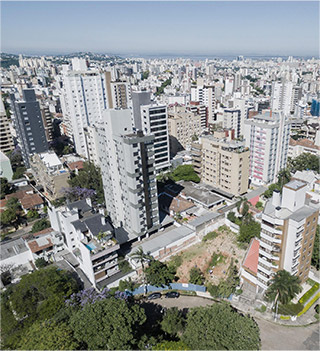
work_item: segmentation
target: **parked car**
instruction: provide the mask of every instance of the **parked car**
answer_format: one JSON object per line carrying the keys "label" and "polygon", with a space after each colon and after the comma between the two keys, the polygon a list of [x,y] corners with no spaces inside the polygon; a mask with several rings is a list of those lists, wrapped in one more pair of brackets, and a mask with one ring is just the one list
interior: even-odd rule
{"label": "parked car", "polygon": [[165,294],[165,297],[168,298],[178,298],[180,295],[180,293],[176,292],[169,292]]}
{"label": "parked car", "polygon": [[161,298],[161,293],[156,292],[151,294],[146,298],[149,300],[151,300]]}

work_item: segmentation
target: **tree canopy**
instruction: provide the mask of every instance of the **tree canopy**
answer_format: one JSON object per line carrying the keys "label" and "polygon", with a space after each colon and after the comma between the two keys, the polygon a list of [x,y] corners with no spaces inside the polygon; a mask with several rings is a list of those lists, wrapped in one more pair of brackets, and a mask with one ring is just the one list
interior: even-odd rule
{"label": "tree canopy", "polygon": [[154,260],[150,262],[148,267],[144,270],[146,276],[147,282],[151,284],[151,285],[158,286],[158,287],[165,286],[171,283],[175,277],[175,268],[171,266],[168,266],[164,263],[157,260]]}
{"label": "tree canopy", "polygon": [[302,153],[302,154],[295,158],[288,158],[288,167],[292,172],[299,171],[308,170],[312,170],[318,173],[319,173],[320,167],[320,161],[318,156],[310,153]]}
{"label": "tree canopy", "polygon": [[36,233],[50,227],[50,223],[47,219],[43,218],[33,224],[32,228],[31,233]]}
{"label": "tree canopy", "polygon": [[315,239],[314,244],[312,256],[311,263],[318,271],[320,267],[320,239],[319,235],[320,227],[318,224],[316,231]]}
{"label": "tree canopy", "polygon": [[205,279],[203,274],[201,270],[197,267],[193,267],[190,269],[189,276],[189,283],[194,284],[201,285],[203,284]]}
{"label": "tree canopy", "polygon": [[1,177],[0,178],[0,199],[3,199],[5,196],[6,195],[11,193],[11,187],[9,183],[8,182],[7,178]]}
{"label": "tree canopy", "polygon": [[296,295],[302,291],[302,287],[300,285],[300,281],[298,277],[290,274],[287,270],[278,270],[271,280],[271,284],[268,288],[266,292],[266,296],[269,301],[274,301],[277,297],[280,303],[284,305],[289,303]]}
{"label": "tree canopy", "polygon": [[71,316],[70,325],[74,332],[75,338],[80,342],[87,344],[88,349],[95,350],[99,349],[112,350],[117,350],[132,349],[136,342],[135,336],[139,327],[146,321],[145,311],[137,304],[129,305],[126,301],[112,298],[95,302],[94,304],[88,304]]}
{"label": "tree canopy", "polygon": [[193,166],[191,165],[179,165],[178,167],[174,169],[174,171],[168,176],[175,181],[183,180],[188,181],[192,181],[198,183],[200,182],[200,179],[198,175],[194,170]]}
{"label": "tree canopy", "polygon": [[178,308],[174,307],[167,310],[161,322],[161,327],[164,332],[172,336],[176,336],[179,333],[183,331],[184,323],[184,319],[182,313]]}
{"label": "tree canopy", "polygon": [[182,341],[186,343],[191,349],[198,350],[256,350],[260,348],[259,328],[255,321],[251,318],[238,313],[227,303],[218,303],[207,307],[199,307],[191,309],[188,313],[187,318],[187,322],[185,331],[182,337]]}
{"label": "tree canopy", "polygon": [[83,169],[78,171],[78,175],[74,174],[73,176],[69,181],[70,187],[77,187],[82,189],[93,190],[95,191],[93,198],[96,201],[101,204],[104,203],[104,197],[103,186],[100,168],[96,167],[93,163],[89,162],[84,162]]}

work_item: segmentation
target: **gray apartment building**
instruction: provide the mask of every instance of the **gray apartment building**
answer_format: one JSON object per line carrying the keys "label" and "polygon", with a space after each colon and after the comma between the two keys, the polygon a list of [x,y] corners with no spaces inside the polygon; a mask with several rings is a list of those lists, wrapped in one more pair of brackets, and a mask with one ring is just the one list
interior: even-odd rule
{"label": "gray apartment building", "polygon": [[16,98],[15,94],[11,94],[12,109],[14,113],[14,122],[17,133],[19,146],[21,147],[23,161],[28,169],[30,166],[30,156],[33,154],[45,152],[49,150],[41,113],[39,102],[36,99],[35,91],[32,89],[24,89],[22,99],[20,100]]}

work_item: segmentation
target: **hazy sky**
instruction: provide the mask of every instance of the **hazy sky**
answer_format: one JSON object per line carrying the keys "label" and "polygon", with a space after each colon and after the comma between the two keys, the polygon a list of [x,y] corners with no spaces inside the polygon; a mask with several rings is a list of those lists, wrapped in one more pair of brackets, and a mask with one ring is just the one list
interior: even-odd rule
{"label": "hazy sky", "polygon": [[1,51],[12,53],[54,53],[69,53],[77,51],[91,51],[107,53],[132,54],[194,54],[198,55],[231,54],[300,55],[319,55],[319,2],[152,2],[5,2],[1,1]]}

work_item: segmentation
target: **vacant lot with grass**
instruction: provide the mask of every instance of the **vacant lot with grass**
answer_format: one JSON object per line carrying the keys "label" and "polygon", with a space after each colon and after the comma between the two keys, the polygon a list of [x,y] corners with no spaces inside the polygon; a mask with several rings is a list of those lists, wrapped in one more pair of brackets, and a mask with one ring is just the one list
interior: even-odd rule
{"label": "vacant lot with grass", "polygon": [[182,252],[178,255],[172,257],[170,263],[174,264],[177,268],[177,274],[180,283],[187,283],[189,279],[189,272],[192,267],[197,267],[201,270],[205,277],[207,282],[218,284],[221,278],[225,278],[232,259],[234,264],[239,268],[246,251],[244,248],[240,248],[236,240],[236,234],[232,233],[227,226],[222,226],[212,234],[207,235],[202,242],[195,245]]}

